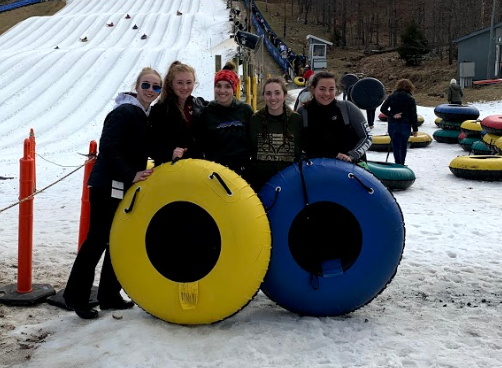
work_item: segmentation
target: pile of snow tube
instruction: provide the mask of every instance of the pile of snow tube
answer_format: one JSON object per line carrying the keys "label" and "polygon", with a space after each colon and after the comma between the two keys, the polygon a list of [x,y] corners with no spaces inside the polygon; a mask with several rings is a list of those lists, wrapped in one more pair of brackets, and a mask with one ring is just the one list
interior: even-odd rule
{"label": "pile of snow tube", "polygon": [[459,142],[459,136],[461,132],[461,125],[468,120],[476,120],[479,116],[479,111],[476,107],[468,105],[446,104],[441,104],[435,107],[434,112],[438,118],[435,122],[441,129],[434,132],[433,137],[438,143],[445,143],[454,144]]}
{"label": "pile of snow tube", "polygon": [[303,315],[318,316],[335,316],[353,311],[367,304],[383,290],[395,275],[403,253],[405,237],[404,221],[400,208],[392,194],[372,173],[356,165],[333,159],[314,159],[299,162],[283,170],[268,181],[259,194],[267,211],[272,233],[273,245],[269,268],[262,286],[262,291],[272,300],[286,309]]}
{"label": "pile of snow tube", "polygon": [[116,213],[110,235],[110,251],[113,267],[121,284],[128,295],[143,309],[159,319],[178,324],[208,324],[225,319],[245,307],[258,291],[265,276],[270,259],[271,239],[269,222],[261,201],[246,181],[234,172],[223,166],[209,161],[188,159],[164,164],[156,168],[148,180],[133,185],[127,192]]}

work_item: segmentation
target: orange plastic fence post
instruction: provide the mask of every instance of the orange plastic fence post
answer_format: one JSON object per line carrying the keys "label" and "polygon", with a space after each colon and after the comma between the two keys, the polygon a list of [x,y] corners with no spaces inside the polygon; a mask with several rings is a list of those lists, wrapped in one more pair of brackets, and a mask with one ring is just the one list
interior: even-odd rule
{"label": "orange plastic fence post", "polygon": [[[28,293],[32,291],[32,259],[33,237],[33,204],[34,198],[32,197],[23,201],[19,206],[18,252],[18,272],[17,293]],[[20,201],[32,195],[34,186],[33,181],[34,165],[34,161],[30,155],[31,149],[31,144],[29,139],[24,139],[24,156],[20,160],[20,192],[19,199]]]}
{"label": "orange plastic fence post", "polygon": [[82,192],[81,203],[80,225],[79,227],[78,250],[80,250],[81,245],[85,240],[88,232],[89,226],[90,214],[89,191],[87,184],[90,174],[94,165],[97,154],[97,144],[95,140],[91,140],[89,148],[89,154],[88,158],[85,163],[84,168],[84,175]]}
{"label": "orange plastic fence post", "polygon": [[29,138],[31,146],[30,147],[30,155],[33,160],[33,193],[36,192],[36,145],[35,136],[33,128],[31,128],[30,131]]}

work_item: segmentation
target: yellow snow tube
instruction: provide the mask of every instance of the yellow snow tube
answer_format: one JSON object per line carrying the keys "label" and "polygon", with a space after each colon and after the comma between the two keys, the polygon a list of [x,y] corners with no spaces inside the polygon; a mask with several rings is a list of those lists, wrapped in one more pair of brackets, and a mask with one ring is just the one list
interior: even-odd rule
{"label": "yellow snow tube", "polygon": [[305,80],[303,77],[295,77],[294,80],[293,79],[295,85],[300,86],[300,87],[305,86],[306,81]]}
{"label": "yellow snow tube", "polygon": [[483,129],[480,123],[480,121],[474,120],[466,120],[461,124],[460,129],[463,132],[468,136],[480,136]]}
{"label": "yellow snow tube", "polygon": [[477,180],[496,181],[502,180],[502,156],[490,155],[472,155],[468,156],[458,156],[451,161],[449,165],[450,171],[456,176],[461,178]]}
{"label": "yellow snow tube", "polygon": [[483,135],[482,139],[485,144],[487,147],[488,148],[492,150],[495,150],[494,145],[496,141],[501,137],[495,134],[487,133]]}
{"label": "yellow snow tube", "polygon": [[410,148],[418,148],[425,147],[429,146],[432,142],[432,137],[428,134],[424,132],[417,132],[417,136],[415,138],[412,134],[408,140],[410,144]]}
{"label": "yellow snow tube", "polygon": [[135,184],[128,190],[115,215],[110,236],[110,251],[113,267],[122,286],[131,299],[147,312],[165,321],[180,324],[208,324],[227,318],[242,309],[257,293],[268,268],[271,249],[271,237],[268,219],[261,202],[248,183],[233,171],[216,163],[202,160],[189,159],[158,166],[147,180]]}

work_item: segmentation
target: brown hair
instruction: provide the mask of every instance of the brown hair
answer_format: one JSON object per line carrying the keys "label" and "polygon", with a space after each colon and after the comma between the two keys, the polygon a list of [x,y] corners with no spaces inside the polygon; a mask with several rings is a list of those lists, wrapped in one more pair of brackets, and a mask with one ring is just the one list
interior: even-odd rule
{"label": "brown hair", "polygon": [[236,64],[235,63],[231,61],[227,61],[222,70],[228,70],[236,72],[237,70]]}
{"label": "brown hair", "polygon": [[[321,71],[316,73],[309,78],[310,82],[309,89],[312,95],[313,96],[314,96],[313,90],[314,90],[321,79],[332,79],[336,82],[336,78],[335,74],[327,71]],[[315,99],[316,98],[312,97],[309,101],[305,102],[304,106],[309,107]],[[336,99],[335,97],[335,101],[336,103]]]}
{"label": "brown hair", "polygon": [[401,79],[397,81],[395,85],[395,91],[400,90],[404,90],[410,93],[411,94],[413,94],[415,87],[412,82],[408,79]]}
{"label": "brown hair", "polygon": [[280,77],[270,77],[272,78],[268,78],[263,85],[262,91],[262,95],[266,94],[265,93],[265,88],[268,84],[275,83],[279,84],[285,95],[287,94],[287,86],[285,81],[284,78]]}
{"label": "brown hair", "polygon": [[314,90],[320,80],[323,79],[333,79],[336,83],[336,78],[335,74],[330,72],[325,71],[321,71],[319,72],[314,74],[312,79],[310,83],[310,88]]}
{"label": "brown hair", "polygon": [[[287,86],[284,78],[280,77],[271,77],[266,80],[263,85],[262,91],[262,95],[266,94],[265,93],[265,88],[268,84],[275,83],[279,84],[285,95],[287,95]],[[291,139],[294,137],[289,130],[288,119],[286,112],[288,108],[285,100],[283,104],[284,111],[282,119],[283,121],[283,140]],[[266,138],[267,133],[268,119],[267,120],[268,114],[268,108],[269,107],[265,106],[265,114],[263,119],[261,123],[262,131],[262,137]]]}
{"label": "brown hair", "polygon": [[196,85],[196,78],[195,69],[192,67],[179,61],[175,61],[170,65],[165,77],[160,98],[160,103],[166,102],[173,107],[175,104],[180,111],[182,118],[185,119],[184,110],[184,106],[180,106],[178,102],[178,98],[173,89],[173,82],[176,74],[181,73],[187,72],[192,74],[194,79],[194,88]]}

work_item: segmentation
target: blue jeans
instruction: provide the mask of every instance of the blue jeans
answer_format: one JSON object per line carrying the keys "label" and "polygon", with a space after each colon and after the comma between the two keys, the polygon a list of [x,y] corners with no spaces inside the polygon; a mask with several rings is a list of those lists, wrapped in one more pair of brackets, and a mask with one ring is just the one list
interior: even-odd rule
{"label": "blue jeans", "polygon": [[391,141],[395,163],[398,164],[404,165],[407,152],[408,141],[411,134],[411,124],[403,121],[400,122],[390,121],[388,123],[388,131]]}

